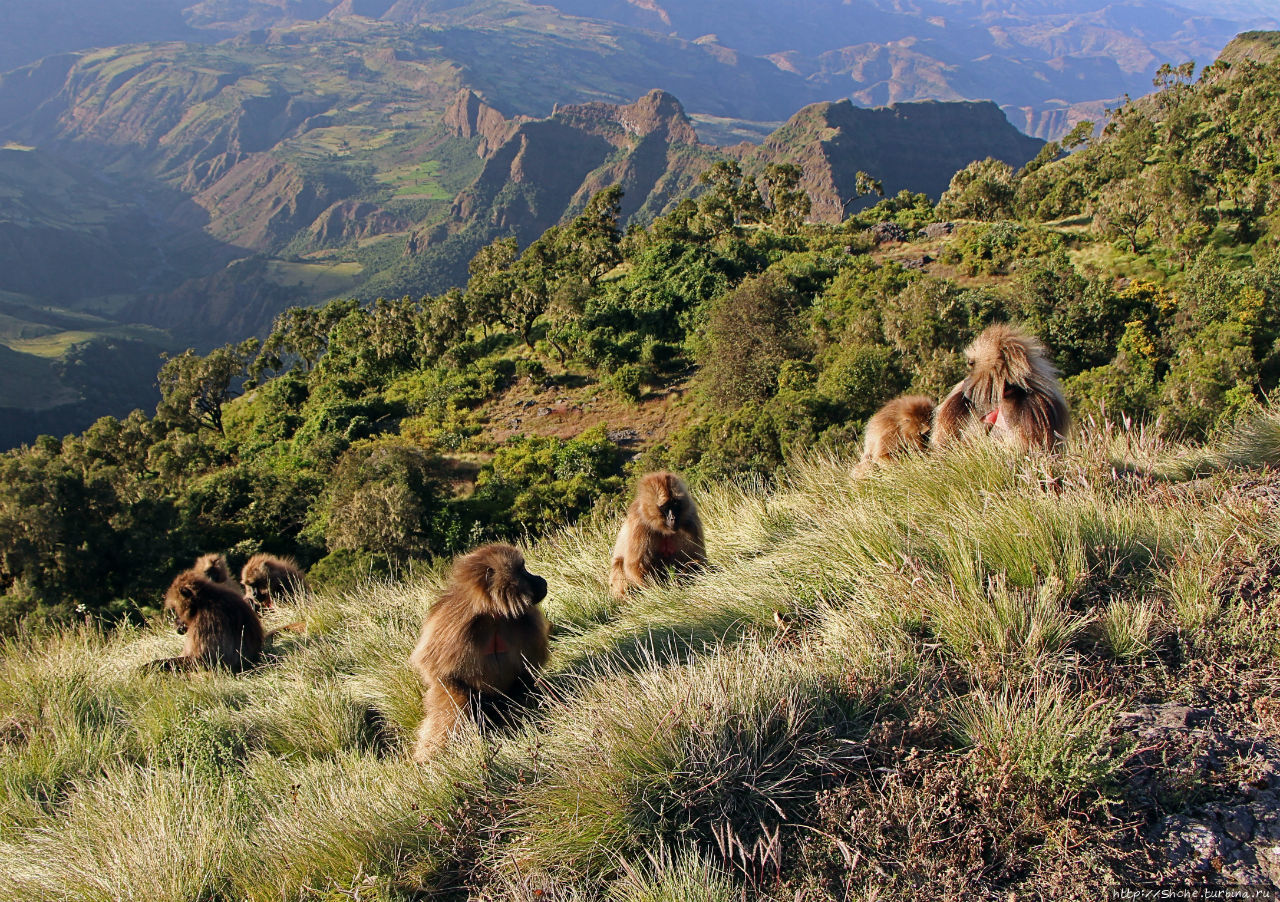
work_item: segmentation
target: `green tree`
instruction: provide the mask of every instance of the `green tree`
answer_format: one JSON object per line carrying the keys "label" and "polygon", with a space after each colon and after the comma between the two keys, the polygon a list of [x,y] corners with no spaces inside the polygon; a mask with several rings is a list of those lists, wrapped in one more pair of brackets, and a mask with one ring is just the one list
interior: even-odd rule
{"label": "green tree", "polygon": [[779,273],[767,272],[761,276],[744,281],[738,288],[713,302],[707,329],[707,341],[701,357],[701,381],[712,403],[738,406],[748,402],[768,400],[776,390],[779,369],[786,360],[807,358],[812,351],[798,317],[802,299],[788,280]]}
{"label": "green tree", "polygon": [[989,221],[1013,217],[1017,191],[1017,181],[1012,167],[1002,161],[989,157],[983,160],[972,162],[953,176],[948,188],[939,201],[938,212],[942,218],[965,218]]}
{"label": "green tree", "polygon": [[258,339],[249,339],[237,345],[226,345],[201,358],[192,348],[177,357],[169,358],[156,376],[162,397],[157,407],[157,416],[165,421],[187,429],[208,428],[223,434],[222,408],[235,394],[233,387],[238,379],[245,375],[248,362],[259,349]]}
{"label": "green tree", "polygon": [[356,299],[334,300],[320,307],[292,307],[277,316],[272,329],[249,370],[249,375],[257,381],[268,371],[277,373],[287,370],[293,360],[300,364],[304,372],[309,372],[328,347],[330,333],[334,326],[360,305]]}
{"label": "green tree", "polygon": [[1114,182],[1099,196],[1094,205],[1094,227],[1107,238],[1122,237],[1129,243],[1131,251],[1136,254],[1139,250],[1139,238],[1143,229],[1151,218],[1154,205],[1148,191],[1140,178],[1128,178]]}
{"label": "green tree", "polygon": [[774,221],[786,232],[794,232],[804,221],[811,209],[811,200],[806,190],[802,187],[803,169],[795,164],[773,164],[767,166],[761,178],[768,200],[768,205],[772,208]]}
{"label": "green tree", "polygon": [[476,253],[471,260],[468,267],[470,276],[467,283],[465,297],[466,305],[474,322],[480,325],[487,335],[489,329],[503,320],[504,305],[514,290],[515,275],[512,268],[519,255],[517,239],[509,236],[496,239]]}
{"label": "green tree", "polygon": [[759,219],[764,209],[763,201],[753,181],[744,178],[740,165],[736,161],[720,160],[699,175],[699,182],[708,187],[698,200],[699,215],[713,235],[720,235],[732,231],[741,223]]}
{"label": "green tree", "polygon": [[447,550],[450,518],[443,513],[445,489],[437,476],[440,461],[436,455],[401,438],[388,436],[355,442],[342,456],[333,470],[323,516],[325,541],[330,551],[365,551],[397,561]]}

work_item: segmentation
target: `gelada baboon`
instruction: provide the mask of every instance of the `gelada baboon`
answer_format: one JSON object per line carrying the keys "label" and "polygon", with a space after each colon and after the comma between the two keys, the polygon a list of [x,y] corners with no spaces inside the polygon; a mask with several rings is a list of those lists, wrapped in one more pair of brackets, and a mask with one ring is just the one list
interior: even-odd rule
{"label": "gelada baboon", "polygon": [[686,572],[704,566],[706,562],[704,533],[697,509],[684,482],[674,474],[665,471],[645,475],[638,483],[635,496],[619,533],[613,550],[610,580],[610,593],[617,598],[623,597],[632,585],[641,585],[648,579],[662,579],[672,570]]}
{"label": "gelada baboon", "polygon": [[215,583],[231,583],[232,579],[231,572],[226,558],[221,553],[207,553],[197,558],[193,567],[195,571]]}
{"label": "gelada baboon", "polygon": [[854,472],[861,474],[868,472],[876,463],[886,461],[909,451],[925,451],[933,422],[934,402],[930,398],[918,395],[897,397],[888,402],[875,413],[866,424],[863,457]]}
{"label": "gelada baboon", "polygon": [[259,553],[250,558],[241,570],[241,581],[245,588],[245,599],[259,610],[273,609],[277,600],[285,595],[307,590],[305,575],[293,559]]}
{"label": "gelada baboon", "polygon": [[182,656],[151,662],[150,668],[177,670],[222,666],[236,672],[256,664],[260,658],[265,639],[262,624],[256,612],[235,589],[224,583],[216,582],[194,569],[178,574],[165,594],[165,609],[173,614],[178,634],[185,637]]}
{"label": "gelada baboon", "polygon": [[534,672],[547,662],[550,625],[537,605],[546,596],[547,584],[544,578],[527,572],[522,552],[507,544],[493,544],[474,550],[455,561],[447,586],[426,617],[417,645],[410,657],[410,665],[420,674],[426,686],[424,701],[425,716],[419,727],[414,759],[423,762],[445,743],[461,718],[499,717],[509,706],[520,703],[529,690]]}
{"label": "gelada baboon", "polygon": [[1032,450],[1051,451],[1065,440],[1069,426],[1069,412],[1056,372],[1039,340],[1012,326],[997,323],[984,330],[965,351],[970,372],[938,406],[930,442],[941,448],[973,427],[981,427],[996,438],[1007,441],[1024,452]]}

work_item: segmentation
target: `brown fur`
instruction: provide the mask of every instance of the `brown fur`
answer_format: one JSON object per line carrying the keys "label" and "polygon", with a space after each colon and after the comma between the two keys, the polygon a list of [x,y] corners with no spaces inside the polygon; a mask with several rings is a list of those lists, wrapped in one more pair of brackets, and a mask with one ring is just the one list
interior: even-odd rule
{"label": "brown fur", "polygon": [[218,553],[207,553],[196,559],[193,569],[213,582],[218,583],[230,583],[232,578],[229,566],[225,557]]}
{"label": "brown fur", "polygon": [[637,485],[636,494],[617,537],[613,551],[610,578],[610,593],[617,598],[624,597],[630,587],[643,585],[646,580],[662,579],[671,571],[689,571],[706,565],[704,532],[696,507],[683,480],[674,474],[664,471],[644,475]]}
{"label": "brown fur", "polygon": [[160,669],[186,670],[201,667],[225,667],[233,671],[239,671],[259,661],[265,639],[262,624],[257,614],[239,593],[224,583],[214,582],[195,570],[188,570],[176,577],[165,595],[165,609],[173,614],[178,633],[186,637],[182,656],[152,662],[149,666]]}
{"label": "brown fur", "polygon": [[549,656],[549,625],[537,604],[546,596],[546,580],[527,571],[521,551],[509,545],[494,544],[472,551],[455,562],[446,588],[428,613],[417,645],[410,657],[410,666],[420,674],[426,686],[424,701],[425,716],[418,730],[414,759],[423,762],[443,746],[461,719],[483,713],[499,714],[505,705],[520,702],[529,689],[534,671],[544,666]]}
{"label": "brown fur", "polygon": [[886,403],[868,422],[865,430],[864,451],[856,472],[864,473],[877,463],[886,461],[912,451],[924,451],[927,447],[928,437],[932,427],[934,404],[932,399],[919,395],[910,395],[896,398]]}
{"label": "brown fur", "polygon": [[307,585],[303,572],[292,558],[283,558],[260,553],[251,557],[242,569],[241,580],[245,588],[245,598],[259,610],[274,608],[276,601],[288,594],[306,591]]}
{"label": "brown fur", "polygon": [[[931,443],[941,448],[971,430],[982,429],[1026,452],[1032,450],[1051,451],[1064,442],[1069,428],[1069,410],[1045,347],[1039,340],[1012,326],[998,323],[985,329],[966,350],[970,373],[954,388],[936,409]],[[994,413],[995,423],[988,421]]]}

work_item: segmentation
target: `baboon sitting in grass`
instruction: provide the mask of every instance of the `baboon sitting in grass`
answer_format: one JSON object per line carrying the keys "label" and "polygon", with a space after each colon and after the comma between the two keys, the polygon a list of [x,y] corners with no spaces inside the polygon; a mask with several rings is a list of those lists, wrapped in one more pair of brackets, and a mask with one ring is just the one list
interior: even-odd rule
{"label": "baboon sitting in grass", "polygon": [[934,402],[928,396],[910,395],[896,398],[888,402],[877,411],[868,422],[865,431],[863,456],[855,472],[862,474],[868,472],[873,466],[912,451],[922,452],[926,450],[934,412]]}
{"label": "baboon sitting in grass", "polygon": [[258,611],[274,608],[276,601],[287,595],[307,590],[307,584],[303,572],[292,558],[281,557],[260,553],[251,557],[241,570],[241,581],[245,588],[245,597]]}
{"label": "baboon sitting in grass", "polygon": [[618,599],[624,597],[630,587],[643,585],[646,581],[661,579],[673,571],[688,572],[706,565],[704,532],[696,506],[685,483],[675,474],[663,471],[645,475],[638,483],[635,497],[617,537],[613,551],[609,584],[611,594]]}
{"label": "baboon sitting in grass", "polygon": [[528,572],[522,553],[511,545],[493,544],[475,550],[455,561],[447,586],[429,612],[409,663],[425,681],[424,716],[418,731],[414,759],[423,762],[445,745],[461,719],[501,715],[508,706],[520,703],[529,690],[535,673],[549,658],[549,624],[538,605],[546,596],[547,584],[543,578]]}
{"label": "baboon sitting in grass", "polygon": [[173,615],[178,633],[185,637],[183,652],[179,657],[154,661],[148,666],[155,669],[186,670],[203,667],[224,667],[237,672],[260,661],[265,637],[259,616],[238,592],[224,583],[215,582],[195,570],[187,570],[175,578],[165,595],[165,609]]}
{"label": "baboon sitting in grass", "polygon": [[1069,426],[1069,410],[1054,368],[1042,342],[1011,325],[996,324],[983,331],[966,350],[970,373],[949,394],[936,409],[931,439],[933,446],[942,447],[969,431],[979,429],[1026,452],[1031,450],[1052,451],[1065,442]]}

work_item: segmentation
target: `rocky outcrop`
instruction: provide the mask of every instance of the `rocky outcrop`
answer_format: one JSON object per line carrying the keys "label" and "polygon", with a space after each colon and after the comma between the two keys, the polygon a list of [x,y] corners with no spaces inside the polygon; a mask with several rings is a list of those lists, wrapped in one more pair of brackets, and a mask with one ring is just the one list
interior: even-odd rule
{"label": "rocky outcrop", "polygon": [[1280,887],[1280,746],[1263,736],[1247,733],[1220,718],[1212,707],[1197,708],[1170,703],[1144,706],[1122,716],[1122,732],[1137,738],[1137,750],[1126,763],[1127,794],[1146,811],[1166,810],[1173,801],[1194,800],[1152,822],[1143,835],[1158,865],[1171,875],[1187,880],[1211,880],[1262,887]]}
{"label": "rocky outcrop", "polygon": [[580,208],[595,191],[616,184],[624,187],[624,217],[646,206],[659,209],[678,192],[690,187],[697,172],[712,159],[673,153],[673,148],[697,149],[697,134],[678,99],[657,89],[628,105],[593,103],[558,106],[549,119],[505,121],[468,91],[458,96],[446,122],[458,137],[482,136],[482,143],[509,128],[509,136],[489,152],[485,167],[475,181],[455,198],[448,220],[410,238],[408,253],[417,254],[477,222],[494,234],[515,233],[523,245]]}
{"label": "rocky outcrop", "polygon": [[603,103],[593,103],[558,106],[553,116],[557,120],[586,132],[597,134],[620,146],[629,139],[657,136],[669,143],[678,144],[697,144],[698,140],[692,124],[679,101],[673,95],[661,90],[652,90],[633,104],[622,106]]}
{"label": "rocky outcrop", "polygon": [[1240,34],[1229,43],[1218,56],[1218,60],[1231,64],[1236,64],[1244,60],[1249,60],[1259,64],[1271,63],[1280,57],[1280,31],[1248,31]]}
{"label": "rocky outcrop", "polygon": [[343,193],[323,180],[308,177],[293,163],[279,161],[266,154],[254,154],[232,167],[225,175],[194,197],[196,203],[208,213],[209,218],[205,231],[222,241],[240,248],[257,251],[266,250],[289,240],[295,233],[311,224]]}
{"label": "rocky outcrop", "polygon": [[1019,167],[1035,156],[1043,142],[1017,131],[993,102],[937,102],[901,103],[873,109],[858,108],[847,100],[806,106],[743,160],[748,171],[759,171],[771,163],[796,163],[804,168],[804,185],[812,200],[811,219],[838,224],[852,211],[870,204],[875,198],[858,199],[855,191],[856,173],[861,170],[880,180],[888,196],[904,189],[928,194],[936,199],[946,189],[953,174],[971,162],[991,156]]}
{"label": "rocky outcrop", "polygon": [[476,93],[468,89],[459,91],[453,103],[445,112],[444,124],[455,136],[465,139],[480,138],[476,153],[487,158],[513,134],[524,117],[508,120],[498,111],[481,100]]}
{"label": "rocky outcrop", "polygon": [[374,235],[404,230],[412,224],[404,217],[391,212],[373,203],[349,200],[331,204],[310,226],[310,245],[314,247],[333,247]]}

